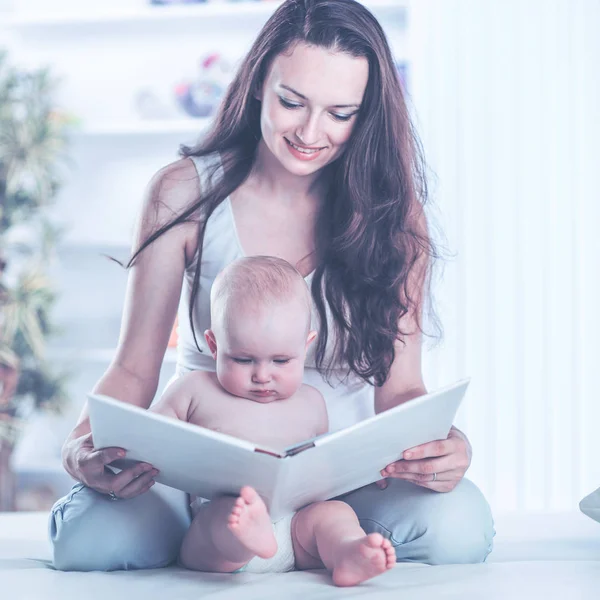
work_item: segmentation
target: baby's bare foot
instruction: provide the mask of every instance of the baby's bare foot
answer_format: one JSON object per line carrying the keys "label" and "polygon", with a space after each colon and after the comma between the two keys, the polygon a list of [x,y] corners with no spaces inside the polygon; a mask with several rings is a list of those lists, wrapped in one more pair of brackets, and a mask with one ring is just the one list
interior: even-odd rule
{"label": "baby's bare foot", "polygon": [[277,552],[277,543],[274,536],[272,524],[264,502],[253,488],[246,486],[240,490],[240,495],[235,502],[228,520],[228,528],[246,548],[261,558],[271,558]]}
{"label": "baby's bare foot", "polygon": [[393,567],[396,561],[395,551],[390,542],[378,533],[372,533],[362,538],[351,541],[341,547],[332,574],[334,583],[338,586],[353,586],[382,573]]}

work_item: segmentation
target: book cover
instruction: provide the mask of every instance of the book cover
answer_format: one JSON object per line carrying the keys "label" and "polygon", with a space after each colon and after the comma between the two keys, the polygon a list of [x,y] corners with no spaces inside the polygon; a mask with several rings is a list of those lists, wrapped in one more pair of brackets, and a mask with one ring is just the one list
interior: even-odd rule
{"label": "book cover", "polygon": [[122,468],[137,461],[147,461],[160,471],[156,481],[205,498],[226,494],[237,494],[242,486],[249,485],[255,488],[265,501],[273,519],[280,518],[311,502],[328,499],[381,479],[380,471],[388,464],[400,458],[406,449],[429,441],[446,437],[469,383],[467,379],[412,400],[346,428],[282,449],[264,447],[232,436],[180,421],[101,395],[89,394],[88,399],[92,434],[96,448],[121,447],[127,451],[127,459],[114,464]]}

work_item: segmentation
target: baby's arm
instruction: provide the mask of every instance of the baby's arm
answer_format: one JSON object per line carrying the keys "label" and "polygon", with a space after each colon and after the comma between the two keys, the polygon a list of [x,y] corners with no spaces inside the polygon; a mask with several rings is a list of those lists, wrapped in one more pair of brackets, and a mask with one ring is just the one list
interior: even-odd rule
{"label": "baby's arm", "polygon": [[161,398],[157,403],[148,409],[152,411],[172,418],[187,422],[189,421],[190,408],[193,400],[193,395],[192,391],[194,388],[191,382],[195,373],[190,373],[183,376],[168,386]]}
{"label": "baby's arm", "polygon": [[328,432],[329,428],[327,409],[325,401],[320,391],[313,387],[308,385],[305,385],[306,391],[309,401],[307,405],[314,415],[316,428],[315,435],[320,435]]}

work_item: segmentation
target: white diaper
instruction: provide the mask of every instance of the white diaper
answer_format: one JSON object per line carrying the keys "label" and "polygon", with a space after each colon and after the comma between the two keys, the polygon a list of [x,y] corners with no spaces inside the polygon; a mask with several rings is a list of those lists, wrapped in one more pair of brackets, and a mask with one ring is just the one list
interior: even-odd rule
{"label": "white diaper", "polygon": [[[263,559],[259,557],[255,557],[249,561],[246,565],[235,571],[235,573],[245,572],[256,573],[281,573],[295,570],[295,559],[292,542],[291,525],[293,513],[273,523],[274,533],[277,543],[278,549],[275,555],[268,559]],[[199,510],[208,505],[209,501],[202,498],[196,498],[191,504],[192,515],[195,516]]]}

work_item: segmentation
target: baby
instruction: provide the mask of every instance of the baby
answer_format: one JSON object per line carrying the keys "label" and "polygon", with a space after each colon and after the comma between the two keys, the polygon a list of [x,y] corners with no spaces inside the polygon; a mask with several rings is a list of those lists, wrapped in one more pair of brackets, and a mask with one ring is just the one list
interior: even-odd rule
{"label": "baby", "polygon": [[[319,391],[302,383],[306,351],[317,335],[310,330],[311,304],[310,293],[302,276],[286,261],[272,257],[244,257],[232,263],[217,276],[211,290],[211,329],[205,332],[205,337],[216,364],[216,372],[194,371],[181,377],[167,389],[162,399],[150,410],[270,447],[282,448],[326,432],[329,427],[325,403]],[[241,489],[238,497],[222,496],[207,502],[196,498],[192,503],[193,521],[183,541],[180,553],[180,563],[190,569],[215,572],[256,572],[300,570],[326,567],[332,572],[333,582],[340,586],[352,586],[384,572],[395,564],[396,556],[390,541],[375,533],[367,535],[361,527],[353,510],[341,501],[316,502],[301,509],[291,516],[272,524],[265,504],[254,489],[246,486]]]}

